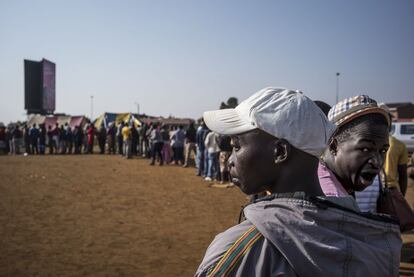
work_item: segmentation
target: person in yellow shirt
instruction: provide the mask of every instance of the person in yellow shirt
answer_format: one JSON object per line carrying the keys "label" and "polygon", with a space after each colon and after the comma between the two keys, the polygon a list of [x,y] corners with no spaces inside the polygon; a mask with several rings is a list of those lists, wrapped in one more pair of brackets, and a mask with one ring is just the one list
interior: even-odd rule
{"label": "person in yellow shirt", "polygon": [[414,153],[411,153],[411,159],[410,157],[407,167],[408,182],[407,180],[408,186],[414,187]]}
{"label": "person in yellow shirt", "polygon": [[407,173],[408,153],[407,149],[404,143],[394,137],[391,134],[389,137],[389,148],[386,155],[386,159],[384,165],[384,170],[385,172],[387,185],[390,187],[395,187],[399,188],[402,194],[405,195],[407,188]]}
{"label": "person in yellow shirt", "polygon": [[129,123],[125,123],[125,124],[121,131],[123,139],[123,154],[125,158],[129,159],[131,156],[131,129],[128,124]]}

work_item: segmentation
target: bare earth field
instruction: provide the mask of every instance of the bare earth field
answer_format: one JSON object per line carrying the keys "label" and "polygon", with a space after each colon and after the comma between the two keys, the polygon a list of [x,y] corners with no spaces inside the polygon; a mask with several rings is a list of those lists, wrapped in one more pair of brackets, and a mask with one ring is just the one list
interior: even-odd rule
{"label": "bare earth field", "polygon": [[[147,160],[141,159],[125,160],[118,156],[83,155],[79,156],[0,156],[0,276],[192,276],[201,260],[207,247],[216,234],[237,223],[241,205],[246,204],[247,198],[236,188],[212,188],[200,178],[194,175],[194,168],[183,168],[176,166],[150,167]],[[410,260],[414,255],[414,233],[402,236],[405,243],[401,267],[402,276],[414,276],[413,265]],[[414,191],[410,186],[408,198],[410,203],[414,202]]]}

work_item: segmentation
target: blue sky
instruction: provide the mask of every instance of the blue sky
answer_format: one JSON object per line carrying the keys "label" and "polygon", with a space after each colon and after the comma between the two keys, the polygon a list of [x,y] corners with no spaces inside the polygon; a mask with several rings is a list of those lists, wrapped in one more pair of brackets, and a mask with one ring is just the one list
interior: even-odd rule
{"label": "blue sky", "polygon": [[140,1],[12,1],[0,0],[0,121],[6,122],[25,118],[23,59],[39,60],[46,58],[56,63],[56,112],[90,115],[90,96],[94,95],[94,117],[104,112],[136,112],[136,101],[140,106],[140,112],[155,115],[199,118],[204,111],[218,108],[221,101],[233,96],[242,100],[265,86],[278,86],[302,90],[311,98],[334,104],[336,89],[336,72],[340,72],[339,87],[340,98],[366,93],[380,102],[414,101],[414,1],[369,0],[259,1],[179,1],[156,0]]}

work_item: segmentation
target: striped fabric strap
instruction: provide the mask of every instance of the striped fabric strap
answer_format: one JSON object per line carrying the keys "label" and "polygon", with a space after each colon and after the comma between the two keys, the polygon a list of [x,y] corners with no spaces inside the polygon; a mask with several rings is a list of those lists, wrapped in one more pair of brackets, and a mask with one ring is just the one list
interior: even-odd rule
{"label": "striped fabric strap", "polygon": [[241,259],[254,244],[257,241],[262,237],[262,235],[255,226],[253,226],[247,230],[227,251],[207,277],[228,276],[230,274],[237,264]]}

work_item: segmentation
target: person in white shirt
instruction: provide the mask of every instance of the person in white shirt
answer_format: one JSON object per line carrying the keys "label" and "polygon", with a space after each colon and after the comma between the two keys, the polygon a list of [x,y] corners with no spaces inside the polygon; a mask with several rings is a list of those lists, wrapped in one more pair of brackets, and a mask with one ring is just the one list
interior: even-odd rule
{"label": "person in white shirt", "polygon": [[206,181],[211,181],[217,179],[217,178],[219,171],[219,157],[220,149],[218,143],[219,134],[215,132],[210,132],[206,137],[204,142],[208,153],[208,166],[207,175],[205,178]]}

